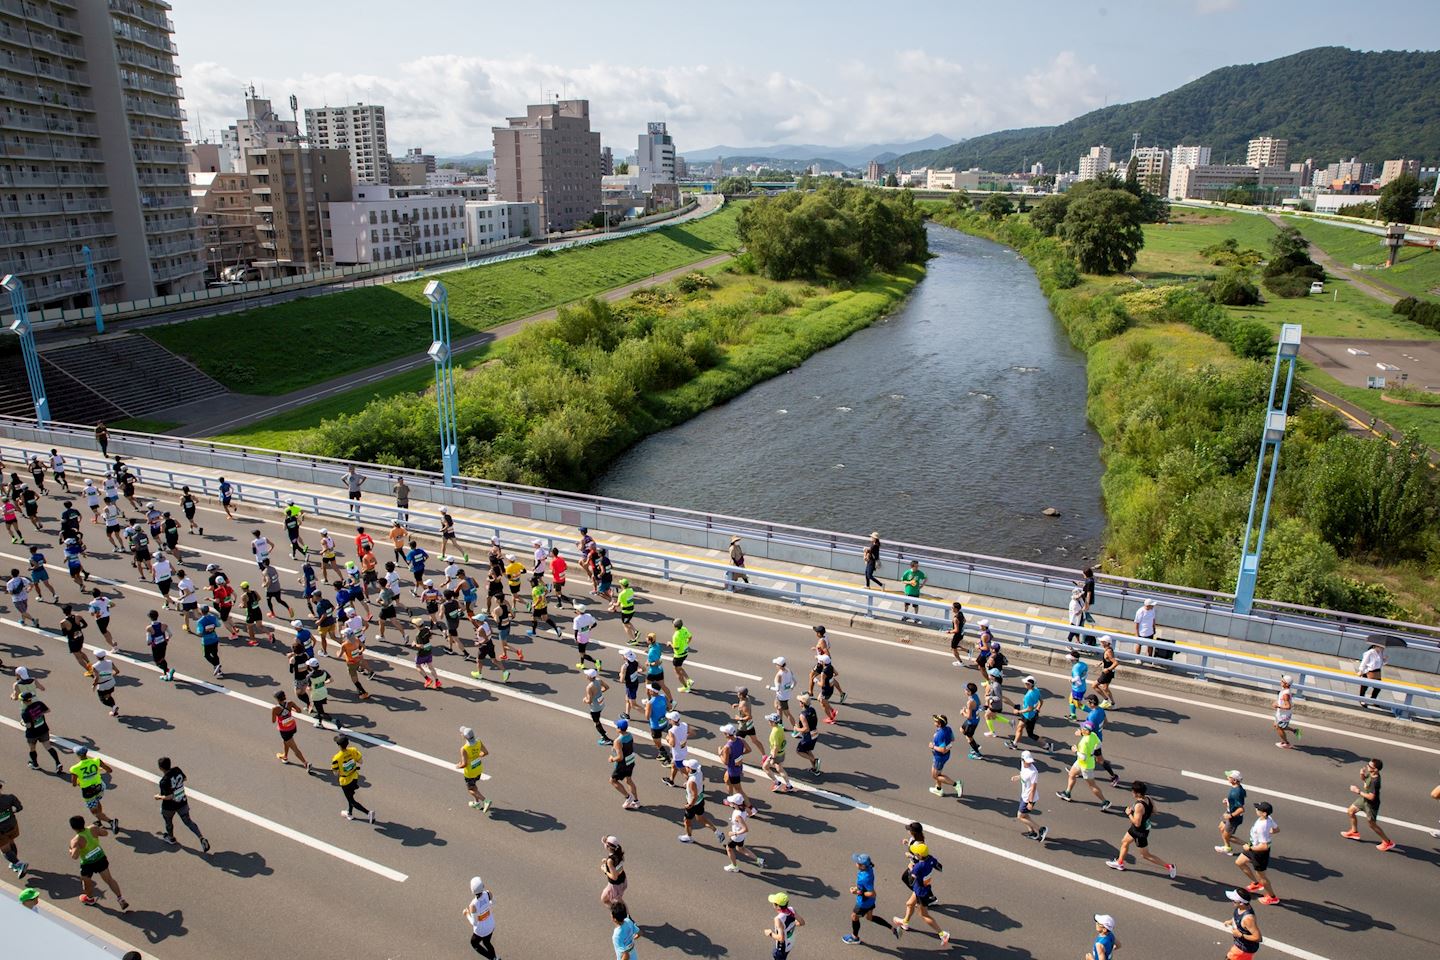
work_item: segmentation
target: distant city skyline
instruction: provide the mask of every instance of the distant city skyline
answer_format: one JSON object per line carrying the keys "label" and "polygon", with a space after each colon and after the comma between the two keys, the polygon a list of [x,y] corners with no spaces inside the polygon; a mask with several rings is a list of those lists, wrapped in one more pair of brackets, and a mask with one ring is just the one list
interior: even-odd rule
{"label": "distant city skyline", "polygon": [[[1342,45],[1362,50],[1440,48],[1440,26],[1426,0],[1397,0],[1382,17],[1355,17],[1353,5],[1325,0],[1106,0],[1098,3],[1040,2],[1015,19],[981,4],[925,0],[905,6],[900,17],[848,2],[830,6],[823,17],[800,7],[738,5],[709,14],[668,3],[634,0],[620,11],[574,0],[555,0],[545,8],[546,30],[536,30],[531,8],[487,6],[482,17],[464,0],[423,0],[398,14],[394,4],[355,0],[338,19],[318,5],[252,0],[245,19],[270,25],[261,42],[237,43],[233,9],[196,0],[175,0],[174,18],[192,137],[218,139],[218,131],[244,115],[243,89],[252,82],[283,111],[292,92],[305,108],[361,102],[385,105],[393,152],[417,145],[442,156],[490,149],[490,128],[554,95],[590,99],[594,126],[609,144],[628,154],[647,121],[666,121],[681,153],[722,144],[753,146],[788,143],[847,145],[919,139],[937,133],[958,139],[1007,128],[1058,123],[1102,106],[1156,96],[1225,65],[1273,59],[1315,46]],[[625,25],[643,26],[644,43]]]}

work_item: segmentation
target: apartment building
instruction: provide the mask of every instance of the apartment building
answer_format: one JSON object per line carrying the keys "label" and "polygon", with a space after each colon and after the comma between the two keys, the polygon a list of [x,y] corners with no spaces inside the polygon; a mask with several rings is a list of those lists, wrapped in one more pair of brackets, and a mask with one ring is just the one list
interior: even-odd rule
{"label": "apartment building", "polygon": [[90,302],[82,248],[89,247],[102,300],[113,302],[201,289],[204,275],[192,211],[178,77],[168,3],[158,0],[111,0],[107,3],[54,0],[0,0],[0,245],[0,273],[15,273],[24,280],[32,307],[78,307]]}
{"label": "apartment building", "polygon": [[307,108],[305,112],[305,126],[310,145],[322,149],[345,149],[350,159],[353,183],[358,184],[382,185],[389,183],[389,159],[384,106],[356,104],[337,107]]}
{"label": "apartment building", "polygon": [[1181,166],[1172,166],[1168,194],[1171,199],[1222,199],[1221,195],[1235,187],[1254,187],[1252,194],[1267,203],[1275,203],[1282,199],[1296,197],[1304,184],[1301,172],[1278,166],[1260,167],[1249,165],[1233,165]]}
{"label": "apartment building", "polygon": [[1378,183],[1382,188],[1394,180],[1406,174],[1418,177],[1420,168],[1418,160],[1398,159],[1384,161]]}
{"label": "apartment building", "polygon": [[1170,151],[1154,146],[1137,148],[1132,155],[1136,168],[1136,176],[1139,183],[1144,190],[1157,196],[1164,195],[1169,185],[1171,165]]}
{"label": "apartment building", "polygon": [[294,119],[283,119],[273,111],[271,100],[257,97],[253,85],[248,87],[245,100],[246,117],[222,131],[221,154],[221,171],[246,173],[247,155],[248,151],[295,143],[300,140],[299,128]]}
{"label": "apartment building", "polygon": [[638,137],[634,174],[637,176],[639,189],[646,194],[656,185],[676,182],[675,166],[676,148],[664,122],[652,122],[647,124],[647,131]]}
{"label": "apartment building", "polygon": [[1247,149],[1245,166],[1260,167],[1285,167],[1288,163],[1288,139],[1265,136],[1249,140]]}
{"label": "apartment building", "polygon": [[871,160],[867,165],[865,179],[872,182],[879,182],[883,180],[885,175],[884,166],[875,160]]}
{"label": "apartment building", "polygon": [[1112,150],[1107,146],[1101,145],[1092,147],[1087,154],[1079,158],[1078,173],[1078,179],[1082,181],[1095,179],[1102,173],[1108,172],[1111,168],[1112,160]]}
{"label": "apartment building", "polygon": [[287,144],[248,151],[246,161],[260,257],[257,264],[264,275],[306,272],[335,261],[330,219],[330,204],[352,200],[351,164],[347,150],[314,148],[298,144]]}
{"label": "apartment building", "polygon": [[1210,166],[1212,150],[1210,146],[1194,145],[1176,145],[1171,152],[1171,162],[1173,167],[1186,166]]}
{"label": "apartment building", "polygon": [[191,192],[197,218],[197,233],[205,263],[207,280],[218,280],[223,269],[248,266],[261,257],[257,227],[259,220],[255,210],[251,191],[253,178],[248,173],[222,171],[217,169],[197,170],[192,168],[190,174]]}
{"label": "apartment building", "polygon": [[590,130],[588,100],[558,100],[552,103],[527,106],[526,116],[508,118],[508,127],[494,127],[494,158],[492,167],[498,200],[539,203],[545,231],[573,229],[591,218],[601,207],[601,134]]}
{"label": "apartment building", "polygon": [[541,236],[541,211],[538,203],[495,200],[467,201],[464,206],[466,243],[483,252],[485,248],[516,239]]}
{"label": "apartment building", "polygon": [[427,188],[392,185],[355,186],[352,200],[330,204],[329,225],[332,236],[335,262],[342,264],[367,263],[413,256],[461,250],[467,243],[467,203],[488,203],[488,184],[476,183]]}

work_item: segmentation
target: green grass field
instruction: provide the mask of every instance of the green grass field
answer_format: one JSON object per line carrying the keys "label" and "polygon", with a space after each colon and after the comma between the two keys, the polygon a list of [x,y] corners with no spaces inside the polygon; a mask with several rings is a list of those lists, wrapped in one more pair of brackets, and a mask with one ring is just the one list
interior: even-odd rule
{"label": "green grass field", "polygon": [[1424,444],[1440,450],[1440,408],[1402,405],[1384,401],[1379,390],[1348,386],[1308,363],[1302,363],[1301,376],[1316,387],[1352,403],[1402,432],[1416,431]]}
{"label": "green grass field", "polygon": [[1184,279],[1213,276],[1220,270],[1198,254],[1201,249],[1232,237],[1236,239],[1241,249],[1252,248],[1268,256],[1269,239],[1276,233],[1276,227],[1262,216],[1176,208],[1172,212],[1172,222],[1167,224],[1148,224],[1144,227],[1145,242],[1132,273],[1146,280]]}
{"label": "green grass field", "polygon": [[[1377,235],[1297,218],[1295,223],[1306,238],[1329,254],[1341,265],[1348,267],[1354,264],[1377,265],[1385,262],[1386,250]],[[1404,289],[1414,296],[1435,300],[1440,298],[1440,250],[1431,248],[1403,247],[1394,267],[1375,271],[1366,275]]]}
{"label": "green grass field", "polygon": [[[427,348],[431,338],[428,306],[422,295],[425,279],[312,297],[237,314],[199,319],[143,331],[163,346],[185,357],[235,392],[264,395],[278,395]],[[717,214],[660,231],[561,252],[448,273],[443,278],[448,288],[452,329],[456,338],[735,249],[737,207],[729,205]]]}
{"label": "green grass field", "polygon": [[135,417],[137,418],[128,418],[107,424],[112,429],[157,434],[167,434],[179,425],[177,422]]}

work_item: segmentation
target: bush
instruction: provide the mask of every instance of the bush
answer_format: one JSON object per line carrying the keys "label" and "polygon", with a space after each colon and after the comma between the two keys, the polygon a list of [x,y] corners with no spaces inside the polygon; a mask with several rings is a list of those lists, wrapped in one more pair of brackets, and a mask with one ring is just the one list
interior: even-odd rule
{"label": "bush", "polygon": [[1228,306],[1251,306],[1261,302],[1259,290],[1254,283],[1249,270],[1237,267],[1230,267],[1222,272],[1210,285],[1209,292],[1213,302]]}
{"label": "bush", "polygon": [[1060,289],[1070,289],[1078,285],[1081,281],[1081,275],[1073,260],[1067,257],[1056,259],[1051,268],[1051,275],[1056,286]]}
{"label": "bush", "polygon": [[713,279],[705,274],[698,272],[692,272],[677,278],[674,282],[676,289],[683,294],[692,294],[702,290],[714,289],[716,285]]}
{"label": "bush", "polygon": [[1266,276],[1262,281],[1266,290],[1278,297],[1286,299],[1302,298],[1308,296],[1312,279],[1307,276],[1299,274],[1283,274],[1276,276]]}
{"label": "bush", "polygon": [[1384,438],[1361,439],[1339,435],[1328,440],[1309,464],[1304,475],[1305,512],[1318,531],[1344,556],[1392,558],[1418,555],[1425,544],[1425,531],[1431,528],[1440,512],[1435,481],[1427,459],[1427,451],[1413,433],[1394,447]]}
{"label": "bush", "polygon": [[1419,300],[1414,297],[1407,297],[1398,301],[1391,309],[1395,313],[1401,315],[1414,322],[1433,330],[1440,330],[1440,303]]}

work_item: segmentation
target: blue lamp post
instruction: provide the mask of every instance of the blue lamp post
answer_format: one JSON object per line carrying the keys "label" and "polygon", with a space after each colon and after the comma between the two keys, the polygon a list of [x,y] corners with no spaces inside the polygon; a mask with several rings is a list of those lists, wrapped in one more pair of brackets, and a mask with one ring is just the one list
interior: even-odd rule
{"label": "blue lamp post", "polygon": [[100,303],[95,270],[91,251],[88,245],[83,245],[81,250],[85,264],[85,270],[91,295],[97,333],[104,333],[103,317]]}
{"label": "blue lamp post", "polygon": [[424,295],[429,303],[432,323],[432,343],[427,352],[434,363],[444,483],[449,488],[458,472],[458,435],[456,417],[450,327],[448,311],[448,293],[444,284],[437,280],[431,280],[424,289]]}
{"label": "blue lamp post", "polygon": [[[1260,451],[1247,521],[1235,594],[1234,611],[1245,616],[1251,612],[1258,571],[1278,467],[1281,445],[1286,428],[1288,406],[1301,339],[1302,327],[1298,324],[1285,324],[1282,328],[1276,353]],[[1267,454],[1269,458],[1268,479],[1257,532],[1255,522],[1261,479],[1266,473]],[[1283,396],[1277,407],[1276,395],[1282,364],[1287,368]],[[1252,532],[1255,546],[1251,550]]]}
{"label": "blue lamp post", "polygon": [[28,318],[28,310],[22,281],[18,276],[7,274],[0,280],[0,284],[10,296],[12,310],[15,318],[9,325],[9,330],[19,336],[24,364],[36,413],[37,426],[43,426],[51,419],[43,379],[43,375],[34,343],[33,331]]}

